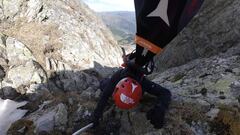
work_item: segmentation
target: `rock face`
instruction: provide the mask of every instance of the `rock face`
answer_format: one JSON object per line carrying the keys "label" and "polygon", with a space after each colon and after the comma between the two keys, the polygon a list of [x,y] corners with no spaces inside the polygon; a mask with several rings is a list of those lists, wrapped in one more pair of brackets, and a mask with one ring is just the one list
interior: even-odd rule
{"label": "rock face", "polygon": [[[140,105],[134,110],[127,112],[122,112],[117,109],[113,109],[116,115],[114,116],[111,110],[105,117],[107,123],[110,122],[109,117],[113,117],[115,122],[121,125],[114,128],[123,135],[125,134],[132,135],[142,134],[147,135],[177,135],[181,134],[194,135],[205,135],[224,134],[239,135],[240,122],[239,119],[240,117],[239,112],[240,104],[239,100],[240,92],[240,77],[239,73],[240,61],[240,57],[238,54],[234,54],[229,51],[229,52],[208,58],[204,58],[195,60],[182,66],[170,69],[160,74],[158,73],[154,74],[149,78],[154,78],[153,81],[167,88],[171,91],[173,96],[169,111],[166,117],[166,124],[162,130],[155,130],[146,118],[145,114],[154,104],[150,101],[155,99],[149,95],[145,95],[142,100]],[[234,47],[233,50],[240,49],[240,47]]]}
{"label": "rock face", "polygon": [[239,53],[240,47],[239,45],[229,49],[226,53],[222,53],[216,56],[208,58],[197,59],[182,66],[170,69],[160,74],[153,75],[154,81],[170,89],[173,94],[173,101],[167,119],[168,126],[157,133],[160,134],[168,134],[169,132],[172,134],[177,134],[181,133],[186,134],[200,135],[209,134],[228,134],[235,135],[239,134],[240,121],[239,120],[239,115],[232,115],[235,114],[239,114],[239,110],[240,104],[239,100],[240,90],[239,84],[240,78],[239,74],[240,60]]}
{"label": "rock face", "polygon": [[63,104],[59,104],[54,107],[48,108],[47,108],[43,111],[44,110],[39,110],[35,112],[28,116],[28,119],[34,122],[34,125],[36,125],[36,130],[37,134],[43,132],[50,132],[54,130],[54,129],[57,130],[63,131],[66,130],[65,128],[68,121],[68,114],[66,106]]}
{"label": "rock face", "polygon": [[62,0],[58,1],[38,0],[1,0],[0,3],[0,88],[0,98],[18,100],[26,100],[30,103],[23,107],[30,112],[22,119],[13,124],[8,133],[31,134],[42,134],[46,133],[53,134],[72,134],[75,126],[83,123],[73,119],[79,107],[87,104],[93,110],[95,103],[88,103],[87,100],[96,100],[99,96],[98,92],[99,79],[112,73],[121,63],[121,50],[117,43],[109,31],[98,17],[85,4],[78,0]]}
{"label": "rock face", "polygon": [[[2,0],[1,5],[2,16],[0,20],[1,27],[0,28],[1,32],[10,37],[14,37],[15,39],[9,37],[6,41],[6,49],[9,58],[10,64],[16,64],[20,58],[22,60],[35,59],[45,70],[49,59],[53,59],[58,62],[67,63],[71,68],[86,69],[93,68],[97,63],[103,66],[112,67],[118,66],[121,61],[121,51],[109,31],[101,21],[101,20],[80,1],[76,0],[72,1],[68,0],[56,1],[58,2],[43,0],[31,0],[27,1],[21,0],[13,1],[15,0]],[[97,66],[96,70],[102,71],[105,68]],[[15,52],[11,49],[17,48],[15,47],[22,48]],[[106,69],[102,74],[106,75],[108,71]],[[16,55],[19,58],[15,59]]]}
{"label": "rock face", "polygon": [[[12,87],[17,88],[22,85],[27,85],[33,83],[43,83],[47,80],[46,75],[43,69],[42,70],[38,64],[37,66],[37,63],[33,61],[27,61],[26,64],[14,67],[9,69],[7,77],[9,82],[11,82],[12,86]],[[3,87],[5,87],[5,84],[3,84]],[[22,94],[24,94],[23,92]],[[19,74],[20,73],[22,74]]]}
{"label": "rock face", "polygon": [[[56,1],[40,0],[2,0],[0,14],[1,19],[0,46],[0,97],[4,99],[9,98],[20,101],[25,100],[29,102],[20,109],[28,110],[27,114],[20,120],[12,124],[7,134],[24,134],[28,135],[47,134],[69,135],[90,122],[91,115],[101,94],[99,83],[103,76],[113,72],[113,66],[119,65],[121,53],[111,35],[102,23],[84,4],[77,0],[60,0]],[[199,50],[196,58],[205,54],[219,54],[211,57],[198,59],[179,67],[169,69],[165,72],[152,74],[149,78],[161,85],[171,90],[173,97],[169,111],[166,115],[166,123],[164,129],[156,130],[146,119],[145,114],[154,104],[154,97],[146,94],[137,109],[126,111],[118,110],[110,101],[99,128],[92,132],[98,135],[104,134],[137,135],[141,134],[148,135],[206,135],[223,135],[227,134],[238,135],[240,127],[239,115],[240,101],[240,45],[236,37],[239,33],[238,29],[230,30],[238,20],[238,18],[224,26],[218,27],[238,14],[238,1],[212,1],[206,0],[205,4],[206,10],[200,12],[199,19],[195,19],[192,23],[177,39],[186,39],[174,46],[172,52],[165,51],[164,56],[176,56],[180,62],[192,59],[192,53],[187,60],[188,53],[183,51],[185,57],[181,57],[181,52],[171,55],[181,42],[183,46],[194,43]],[[223,36],[217,42],[214,36]],[[207,14],[215,17],[210,18],[203,18]],[[200,33],[194,37],[188,35],[193,33]],[[215,51],[208,51],[206,44]],[[200,31],[200,27],[212,29]],[[220,12],[231,14],[220,16]],[[207,20],[210,25],[204,25]]]}
{"label": "rock face", "polygon": [[227,1],[223,0],[205,0],[203,5],[200,11],[186,28],[168,45],[163,53],[156,59],[158,71],[163,71],[171,67],[178,66],[197,58],[202,57],[208,57],[226,51],[230,48],[239,44],[240,29],[239,25],[240,21],[239,17],[240,15],[240,1],[236,0],[231,0]]}

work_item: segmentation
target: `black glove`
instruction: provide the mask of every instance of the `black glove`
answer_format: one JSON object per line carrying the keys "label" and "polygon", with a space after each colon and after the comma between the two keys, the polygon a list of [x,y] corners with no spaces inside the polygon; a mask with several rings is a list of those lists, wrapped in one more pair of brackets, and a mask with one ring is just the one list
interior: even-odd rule
{"label": "black glove", "polygon": [[99,123],[99,121],[100,117],[99,117],[95,114],[93,114],[90,119],[90,122],[93,123],[93,127],[91,128],[95,128],[98,127]]}
{"label": "black glove", "polygon": [[149,121],[150,119],[150,123],[155,127],[153,128],[159,129],[163,127],[164,123],[165,112],[165,108],[162,106],[157,106],[153,108],[147,112],[146,116]]}
{"label": "black glove", "polygon": [[126,56],[124,52],[123,59],[124,63],[122,65],[123,67],[128,68],[131,70],[129,71],[140,73],[147,75],[151,74],[153,72],[155,65],[154,67],[154,63],[153,58],[155,54],[153,54],[150,52],[147,53],[147,56],[139,55],[136,54],[136,52],[133,52],[131,53],[127,55]]}
{"label": "black glove", "polygon": [[118,78],[122,78],[120,80],[123,78],[128,77],[130,77],[140,83],[141,83],[144,77],[144,75],[140,70],[139,71],[137,66],[136,68],[133,62],[133,65],[129,66],[125,68],[120,71],[120,77]]}

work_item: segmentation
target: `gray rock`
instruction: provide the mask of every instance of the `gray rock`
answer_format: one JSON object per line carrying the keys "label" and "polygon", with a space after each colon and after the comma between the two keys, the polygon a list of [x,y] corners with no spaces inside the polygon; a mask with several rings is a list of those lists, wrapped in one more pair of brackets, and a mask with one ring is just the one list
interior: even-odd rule
{"label": "gray rock", "polygon": [[83,115],[84,115],[85,109],[83,106],[79,105],[77,110],[76,111],[73,116],[73,121],[76,122],[82,119]]}
{"label": "gray rock", "polygon": [[[4,17],[3,10],[0,10],[0,18],[3,19]],[[2,6],[2,4],[0,4],[1,8]]]}
{"label": "gray rock", "polygon": [[66,130],[66,126],[68,121],[68,114],[67,107],[63,104],[59,104],[57,107],[56,113],[54,117],[55,128],[61,131],[65,131]]}
{"label": "gray rock", "polygon": [[64,71],[71,71],[72,69],[70,66],[65,63],[64,63],[60,61],[58,61],[54,59],[46,58],[46,70],[51,70],[59,72]]}
{"label": "gray rock", "polygon": [[[61,103],[57,105],[49,108],[45,107],[45,110],[44,107],[40,107],[40,109],[26,117],[28,119],[33,121],[35,126],[35,130],[37,133],[44,132],[50,133],[51,132],[55,129],[61,130],[64,131],[66,124],[68,120],[67,118],[68,116],[66,106],[63,104]],[[46,106],[45,104],[44,106]]]}
{"label": "gray rock", "polygon": [[69,98],[68,101],[69,105],[73,105],[74,103],[73,99],[71,98]]}
{"label": "gray rock", "polygon": [[8,62],[7,58],[6,47],[6,38],[8,38],[4,35],[0,33],[0,65],[5,68],[6,66],[7,68],[8,64],[7,62]]}
{"label": "gray rock", "polygon": [[17,93],[15,89],[11,87],[4,87],[0,90],[3,92],[3,97],[7,99],[12,99],[12,100],[16,98],[18,95],[19,97],[19,93]]}
{"label": "gray rock", "polygon": [[3,67],[0,65],[0,81],[2,81],[6,74]]}
{"label": "gray rock", "polygon": [[3,9],[2,8],[3,12],[3,16],[1,17],[5,17],[0,19],[3,20],[3,19],[8,17],[12,19],[14,19],[14,17],[18,14],[20,10],[20,6],[22,2],[22,0],[16,0],[18,1],[14,0],[3,0],[1,4],[4,4],[2,5]]}
{"label": "gray rock", "polygon": [[0,98],[2,98],[3,100],[4,96],[2,89],[0,89]]}
{"label": "gray rock", "polygon": [[79,125],[83,124],[83,126],[89,122],[89,118],[91,117],[92,112],[91,110],[93,109],[91,109],[86,106],[79,104],[78,103],[77,108],[74,112],[72,116],[72,121],[75,125]]}
{"label": "gray rock", "polygon": [[36,102],[44,100],[46,100],[52,96],[48,88],[43,84],[32,84],[29,86],[30,87],[26,89],[26,96],[28,97],[29,101]]}
{"label": "gray rock", "polygon": [[89,100],[93,98],[94,96],[95,90],[94,92],[93,88],[89,87],[89,88],[83,91],[80,96],[81,98],[82,99]]}
{"label": "gray rock", "polygon": [[208,124],[207,123],[203,123],[199,121],[200,122],[192,122],[191,126],[191,130],[192,130],[194,135],[206,135],[207,132],[206,132],[208,129]]}
{"label": "gray rock", "polygon": [[34,122],[34,123],[36,127],[37,132],[39,133],[44,131],[50,133],[50,130],[51,132],[54,128],[54,118],[55,112],[47,112],[49,113],[45,113],[41,116],[35,121]]}
{"label": "gray rock", "polygon": [[233,71],[237,76],[240,76],[240,68],[234,68]]}
{"label": "gray rock", "polygon": [[[8,72],[7,74],[7,78],[11,83],[12,81],[12,86],[13,88],[17,88],[22,85],[30,85],[32,83],[42,83],[46,82],[47,77],[44,71],[36,62],[32,61],[28,61],[23,65],[18,66],[14,67],[11,67]],[[18,91],[23,94],[27,92],[25,91]]]}
{"label": "gray rock", "polygon": [[28,22],[29,22],[36,18],[41,8],[43,8],[42,5],[43,7],[43,2],[40,0],[29,0],[27,3],[27,9],[25,13],[23,14],[22,15],[22,16],[26,16],[28,18]]}
{"label": "gray rock", "polygon": [[98,99],[100,98],[102,92],[99,88],[95,93],[95,98]]}
{"label": "gray rock", "polygon": [[63,87],[65,91],[81,91],[85,90],[90,87],[95,89],[96,88],[99,86],[99,82],[96,77],[92,76],[89,75],[83,72],[77,71],[67,71],[65,72],[61,72],[57,73],[58,79],[56,80],[59,87]]}
{"label": "gray rock", "polygon": [[210,120],[214,120],[214,118],[216,118],[220,110],[221,109],[213,109],[215,108],[211,109],[209,112],[208,111],[206,115],[208,116]]}
{"label": "gray rock", "polygon": [[8,61],[9,59],[9,64],[12,65],[17,65],[22,64],[27,61],[32,60],[36,60],[30,50],[22,43],[14,38],[10,37],[8,37],[6,41],[6,50]]}
{"label": "gray rock", "polygon": [[230,88],[231,86],[231,97],[233,97],[238,100],[239,104],[240,102],[240,92],[239,94],[240,86],[240,80],[236,81],[235,81],[231,84]]}

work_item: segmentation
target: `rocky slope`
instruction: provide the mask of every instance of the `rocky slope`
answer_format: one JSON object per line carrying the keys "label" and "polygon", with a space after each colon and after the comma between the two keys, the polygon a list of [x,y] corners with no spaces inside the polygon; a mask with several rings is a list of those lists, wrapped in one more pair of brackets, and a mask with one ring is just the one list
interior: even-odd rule
{"label": "rocky slope", "polygon": [[205,1],[200,11],[186,28],[177,37],[172,43],[167,46],[165,50],[158,58],[157,62],[158,71],[163,71],[171,67],[178,66],[197,58],[206,57],[212,56],[225,51],[230,47],[235,46],[239,43],[240,29],[239,25],[240,21],[240,0],[206,0]]}
{"label": "rocky slope", "polygon": [[209,58],[205,58],[197,59],[182,66],[170,69],[160,74],[158,73],[148,76],[155,82],[171,90],[173,96],[169,111],[166,116],[166,124],[162,130],[155,130],[146,118],[145,115],[148,110],[154,105],[154,99],[151,95],[145,94],[139,106],[133,110],[125,112],[117,109],[113,106],[106,112],[103,123],[104,123],[97,133],[101,133],[105,129],[103,134],[111,132],[114,134],[127,135],[238,135],[240,132],[240,91],[240,43],[239,45],[230,49],[226,52]]}
{"label": "rocky slope", "polygon": [[[160,74],[156,73],[148,77],[155,82],[171,90],[173,96],[171,104],[166,116],[166,123],[163,129],[158,130],[154,129],[150,123],[146,119],[145,114],[154,104],[155,97],[145,94],[137,108],[127,111],[123,111],[116,108],[110,101],[100,125],[97,129],[88,131],[88,135],[94,134],[99,135],[107,134],[122,135],[238,135],[240,127],[240,75],[240,44],[221,54],[208,58],[197,59],[182,66],[170,69]],[[53,77],[46,83],[32,85],[26,90],[31,91],[35,87],[35,93],[27,94],[27,97],[20,97],[31,102],[21,109],[28,109],[29,113],[22,119],[14,123],[9,130],[8,134],[16,133],[29,135],[36,134],[70,134],[89,122],[89,118],[99,98],[101,92],[98,88],[99,82],[98,77],[96,73],[76,72],[70,72],[64,71]],[[79,90],[74,90],[71,81],[75,81],[79,86]],[[78,76],[79,80],[75,80]]]}
{"label": "rocky slope", "polygon": [[[121,53],[111,36],[102,24],[85,5],[78,1],[70,0],[50,1],[44,0],[40,1],[36,0],[17,0],[19,1],[2,0],[0,13],[1,17],[0,54],[0,77],[1,83],[0,98],[5,99],[12,99],[16,101],[27,101],[29,103],[20,109],[28,110],[26,115],[12,125],[6,134],[13,135],[17,134],[24,135],[69,135],[78,129],[88,124],[90,116],[99,98],[101,92],[98,88],[102,76],[107,75],[106,70],[111,72],[115,69],[109,66],[115,66],[119,63]],[[164,128],[160,130],[155,130],[145,118],[145,114],[154,104],[154,99],[151,95],[145,94],[139,106],[133,110],[127,111],[118,110],[110,101],[100,125],[96,130],[90,131],[86,134],[140,135],[238,135],[240,127],[240,118],[239,114],[240,106],[240,44],[238,42],[225,52],[221,52],[217,55],[207,58],[197,59],[182,66],[169,69],[165,72],[152,74],[149,78],[161,85],[171,90],[173,98],[169,111],[166,117],[166,124]],[[230,41],[235,42],[235,38]],[[92,50],[88,50],[89,46]]]}
{"label": "rocky slope", "polygon": [[154,97],[148,94],[144,95],[140,105],[136,109],[126,112],[117,109],[113,106],[106,112],[103,123],[104,123],[97,133],[101,133],[101,131],[108,134],[108,133],[124,135],[238,135],[240,132],[240,91],[240,45],[239,45],[228,50],[227,52],[208,58],[197,59],[182,66],[167,70],[161,74],[157,73],[150,76],[153,80],[155,82],[171,90],[173,96],[169,111],[166,117],[166,124],[162,130],[155,130],[150,123],[146,119],[145,115],[148,110],[153,107]]}
{"label": "rocky slope", "polygon": [[[62,0],[58,1],[38,0],[0,0],[0,77],[1,83],[0,98],[5,99],[12,99],[18,101],[27,100],[29,103],[22,109],[27,109],[28,113],[23,120],[18,121],[14,130],[20,128],[19,132],[23,134],[40,134],[45,132],[69,134],[73,131],[75,118],[73,120],[73,114],[79,115],[83,117],[82,113],[75,113],[80,106],[85,106],[78,100],[88,99],[92,97],[91,92],[95,92],[99,84],[98,79],[111,73],[121,64],[121,50],[109,31],[98,17],[84,4],[80,1],[76,0]],[[77,111],[84,111],[84,107],[83,109]],[[13,131],[14,134],[18,131]]]}
{"label": "rocky slope", "polygon": [[[31,56],[27,55],[23,60],[26,60],[34,58],[45,70],[49,70],[54,67],[51,63],[59,64],[58,69],[62,64],[63,68],[67,67],[75,69],[88,69],[96,66],[99,71],[102,69],[100,65],[104,66],[113,67],[119,65],[121,59],[120,50],[109,31],[93,11],[89,10],[87,6],[80,1],[76,0],[72,1],[68,0],[55,1],[41,0],[1,0],[0,4],[1,8],[0,13],[1,18],[0,22],[1,24],[0,30],[3,35],[2,40],[4,41],[3,45],[8,46],[10,44],[14,45],[19,44],[18,41],[25,45],[25,46],[32,54]],[[9,60],[14,59],[19,62],[21,62],[11,55]],[[6,37],[11,37],[15,39],[9,39]],[[12,55],[18,55],[17,53]],[[16,64],[15,62],[10,64]],[[104,71],[103,73],[108,71]]]}

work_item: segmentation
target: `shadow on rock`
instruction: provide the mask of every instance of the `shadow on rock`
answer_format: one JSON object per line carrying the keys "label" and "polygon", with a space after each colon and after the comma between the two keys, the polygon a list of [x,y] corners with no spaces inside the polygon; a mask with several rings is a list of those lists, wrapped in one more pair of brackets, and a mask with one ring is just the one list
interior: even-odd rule
{"label": "shadow on rock", "polygon": [[[16,100],[20,96],[19,100],[27,100],[28,104],[20,108],[28,110],[28,113],[20,120],[12,124],[11,130],[7,133],[13,133],[13,132],[21,134],[32,133],[32,128],[30,132],[29,125],[22,124],[18,125],[23,121],[29,121],[34,123],[34,132],[36,134],[46,133],[49,134],[57,134],[61,135],[71,134],[78,129],[84,126],[90,122],[91,113],[92,113],[100,96],[101,92],[99,88],[99,81],[103,78],[111,74],[119,68],[103,67],[98,63],[94,61],[94,68],[84,70],[80,71],[78,70],[74,70],[54,71],[49,73],[46,83],[34,83],[27,85],[22,85],[15,89],[11,87],[5,87],[1,89],[0,94],[2,98],[8,98]],[[108,122],[104,122],[98,129],[98,133],[105,134],[109,134],[113,132],[113,128],[109,129],[109,127],[115,127],[114,130],[119,128],[116,122],[112,124]],[[91,133],[96,133],[96,130]]]}

